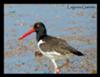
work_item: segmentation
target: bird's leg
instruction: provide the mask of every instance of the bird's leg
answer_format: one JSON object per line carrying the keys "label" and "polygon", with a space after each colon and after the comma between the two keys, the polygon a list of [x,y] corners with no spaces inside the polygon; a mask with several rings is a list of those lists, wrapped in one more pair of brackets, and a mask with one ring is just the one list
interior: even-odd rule
{"label": "bird's leg", "polygon": [[60,70],[57,65],[55,60],[53,58],[52,61],[54,65],[55,69],[55,73],[58,74],[60,74]]}
{"label": "bird's leg", "polygon": [[58,67],[60,69],[64,67],[68,67],[69,65],[69,60],[67,60],[69,59],[65,60],[64,64]]}
{"label": "bird's leg", "polygon": [[67,59],[66,61],[65,59],[64,66],[68,67],[69,65],[69,60]]}

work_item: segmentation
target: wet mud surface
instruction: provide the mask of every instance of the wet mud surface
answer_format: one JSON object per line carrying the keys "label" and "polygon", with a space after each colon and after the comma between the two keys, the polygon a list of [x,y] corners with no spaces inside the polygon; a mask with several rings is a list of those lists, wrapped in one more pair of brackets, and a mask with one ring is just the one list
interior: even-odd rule
{"label": "wet mud surface", "polygon": [[[74,56],[70,57],[68,67],[67,64],[66,65],[65,60],[57,62],[60,67],[62,73],[67,74],[72,73],[97,73],[97,33],[96,35],[97,29],[97,23],[96,17],[97,19],[96,12],[96,5],[92,5],[90,6],[95,6],[95,8],[85,9],[73,9],[75,10],[70,9],[66,9],[66,6],[57,5],[59,6],[51,5],[16,5],[5,4],[4,7],[4,73],[27,73],[31,74],[38,73],[46,74],[50,73],[54,73],[54,67],[51,61],[46,57],[41,54],[38,49],[37,46],[36,38],[35,33],[31,34],[30,36],[20,41],[17,39],[30,28],[35,22],[39,21],[43,21],[46,26],[47,30],[49,35],[55,36],[61,38],[65,40],[72,46],[77,49],[81,52],[85,54],[86,55],[82,57]],[[40,11],[38,9],[41,7],[42,12],[40,14]],[[22,9],[26,9],[27,10],[22,10]]]}

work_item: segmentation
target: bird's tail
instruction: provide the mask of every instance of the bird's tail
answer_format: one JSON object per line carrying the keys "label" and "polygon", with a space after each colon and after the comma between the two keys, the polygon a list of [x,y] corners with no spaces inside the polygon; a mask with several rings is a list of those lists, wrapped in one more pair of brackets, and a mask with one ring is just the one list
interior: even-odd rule
{"label": "bird's tail", "polygon": [[70,46],[69,47],[70,52],[71,52],[76,55],[79,56],[84,56],[84,54],[74,48]]}
{"label": "bird's tail", "polygon": [[84,54],[79,51],[76,51],[72,53],[76,54],[74,55],[80,56],[84,56]]}

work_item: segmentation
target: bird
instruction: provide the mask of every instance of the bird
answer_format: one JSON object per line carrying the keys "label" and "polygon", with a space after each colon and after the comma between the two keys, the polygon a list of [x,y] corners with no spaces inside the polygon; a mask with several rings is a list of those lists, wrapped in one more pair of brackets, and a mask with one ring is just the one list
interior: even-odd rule
{"label": "bird", "polygon": [[37,22],[35,23],[34,23],[33,27],[32,27],[25,33],[23,35],[19,37],[19,40],[21,40],[27,36],[34,32],[36,32],[36,34],[37,46],[39,50],[42,54],[43,55],[50,59],[54,66],[54,73],[59,74],[60,72],[60,70],[56,62],[58,60],[62,60],[66,58],[68,58],[72,55],[83,56],[85,55],[79,51],[68,44],[67,41],[66,41],[63,39],[52,36],[47,34],[47,30],[45,24],[42,22]]}

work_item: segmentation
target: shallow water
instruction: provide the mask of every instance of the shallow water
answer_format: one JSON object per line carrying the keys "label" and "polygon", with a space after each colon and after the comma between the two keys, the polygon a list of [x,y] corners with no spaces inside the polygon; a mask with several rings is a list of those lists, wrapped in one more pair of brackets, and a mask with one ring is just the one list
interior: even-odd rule
{"label": "shallow water", "polygon": [[[64,67],[61,69],[61,73],[67,73],[65,74],[72,73],[96,73],[97,69],[97,57],[96,59],[97,53],[97,39],[97,33],[96,35],[97,29],[97,9],[96,11],[97,6],[94,4],[81,5],[75,4],[71,5],[63,4],[65,5],[60,4],[58,5],[50,4],[52,5],[45,4],[47,5],[39,4],[5,4],[4,7],[4,73],[52,73],[54,72],[53,65],[49,59],[43,56],[40,61],[41,62],[37,61],[37,60],[34,54],[38,49],[37,50],[36,39],[35,41],[36,34],[34,33],[27,37],[22,41],[18,41],[18,38],[30,28],[36,22],[41,21],[45,24],[49,35],[56,36],[66,40],[69,44],[79,50],[83,53],[86,54],[84,57],[80,57],[74,56],[70,58],[70,67]],[[72,7],[79,6],[91,6],[95,8],[79,8],[71,9],[73,8],[68,8],[68,6]],[[64,63],[61,61],[60,60],[61,63],[58,64]]]}

